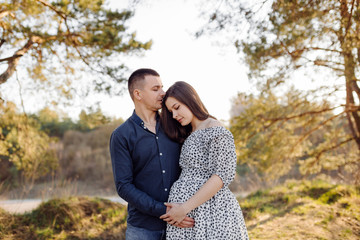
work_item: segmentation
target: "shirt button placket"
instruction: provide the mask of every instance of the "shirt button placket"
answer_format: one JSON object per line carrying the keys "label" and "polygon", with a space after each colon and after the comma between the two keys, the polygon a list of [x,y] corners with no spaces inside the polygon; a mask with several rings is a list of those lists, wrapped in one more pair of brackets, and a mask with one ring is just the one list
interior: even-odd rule
{"label": "shirt button placket", "polygon": [[[166,172],[166,170],[164,169],[162,170],[163,176],[164,185],[165,183],[166,182],[164,177],[166,176],[164,175]],[[163,153],[161,151],[159,154],[160,157],[162,158],[162,157]],[[164,191],[167,192],[168,190],[168,188],[164,188]],[[157,135],[156,137],[155,137],[157,141],[159,138]],[[161,159],[161,163],[162,161],[162,159]]]}

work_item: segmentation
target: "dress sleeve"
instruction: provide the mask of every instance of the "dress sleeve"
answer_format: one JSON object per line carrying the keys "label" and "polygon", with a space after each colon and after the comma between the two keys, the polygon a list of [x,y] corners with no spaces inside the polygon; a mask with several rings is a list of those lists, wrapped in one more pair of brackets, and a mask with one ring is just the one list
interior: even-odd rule
{"label": "dress sleeve", "polygon": [[210,171],[214,174],[218,175],[222,179],[224,186],[228,186],[233,180],[235,176],[236,166],[237,157],[236,156],[234,141],[231,133],[225,133],[215,137],[210,144],[209,157],[210,167]]}

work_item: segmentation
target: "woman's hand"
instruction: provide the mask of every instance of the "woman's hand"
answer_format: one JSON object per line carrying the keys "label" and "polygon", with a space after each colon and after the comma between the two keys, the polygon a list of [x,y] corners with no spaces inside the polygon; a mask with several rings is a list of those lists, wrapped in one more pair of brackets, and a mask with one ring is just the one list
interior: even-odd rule
{"label": "woman's hand", "polygon": [[167,207],[167,209],[170,209],[167,213],[159,217],[162,219],[172,225],[176,225],[176,226],[182,222],[185,218],[187,213],[184,207],[183,208],[183,204],[177,203],[165,203],[165,204]]}

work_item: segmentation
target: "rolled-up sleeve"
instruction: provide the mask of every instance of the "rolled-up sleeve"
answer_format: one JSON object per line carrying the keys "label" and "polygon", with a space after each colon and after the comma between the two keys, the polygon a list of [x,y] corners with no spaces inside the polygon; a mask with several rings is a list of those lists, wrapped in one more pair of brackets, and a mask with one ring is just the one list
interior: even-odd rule
{"label": "rolled-up sleeve", "polygon": [[209,159],[210,167],[210,171],[214,174],[218,175],[222,180],[224,184],[224,187],[228,186],[233,180],[235,176],[236,166],[236,160],[237,160],[233,138],[231,134],[221,134],[213,139],[210,145]]}

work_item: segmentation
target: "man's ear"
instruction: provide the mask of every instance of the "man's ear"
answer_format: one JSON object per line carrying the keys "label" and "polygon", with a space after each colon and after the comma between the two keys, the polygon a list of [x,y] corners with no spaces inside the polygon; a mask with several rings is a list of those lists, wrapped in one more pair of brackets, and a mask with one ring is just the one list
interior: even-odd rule
{"label": "man's ear", "polygon": [[139,102],[142,98],[141,93],[142,92],[138,89],[134,89],[133,93],[135,100],[136,98]]}

